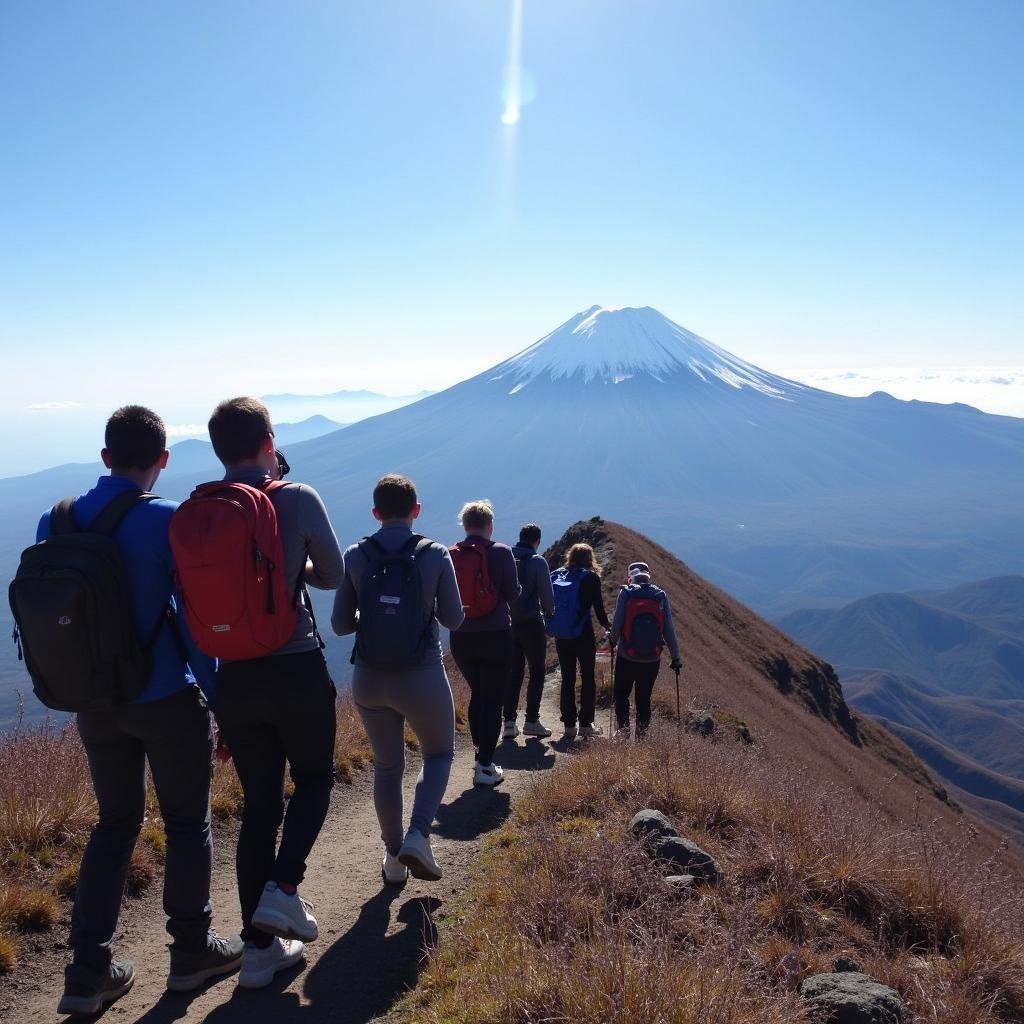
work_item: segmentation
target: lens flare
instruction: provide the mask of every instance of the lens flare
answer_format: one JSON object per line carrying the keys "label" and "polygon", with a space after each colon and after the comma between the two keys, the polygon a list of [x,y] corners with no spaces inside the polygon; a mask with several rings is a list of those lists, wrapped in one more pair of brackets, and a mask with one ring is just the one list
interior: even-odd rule
{"label": "lens flare", "polygon": [[504,87],[503,91],[504,109],[501,118],[502,123],[508,126],[513,126],[519,123],[522,103],[522,85],[521,62],[522,40],[522,0],[512,0],[509,39]]}

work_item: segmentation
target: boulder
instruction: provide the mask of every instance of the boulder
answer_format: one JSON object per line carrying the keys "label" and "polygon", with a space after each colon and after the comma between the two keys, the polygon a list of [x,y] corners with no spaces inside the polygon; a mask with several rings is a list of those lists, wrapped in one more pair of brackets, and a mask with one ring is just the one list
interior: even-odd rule
{"label": "boulder", "polygon": [[638,812],[630,821],[629,830],[634,837],[640,839],[651,837],[665,838],[678,837],[679,833],[664,814],[659,811],[650,809],[645,809]]}
{"label": "boulder", "polygon": [[687,730],[698,734],[705,737],[710,737],[716,732],[716,723],[714,717],[711,712],[704,710],[696,710],[688,713],[685,719],[685,726]]}
{"label": "boulder", "polygon": [[664,862],[678,874],[690,874],[702,881],[717,883],[721,876],[720,868],[712,856],[692,842],[679,836],[660,838],[652,848],[652,855],[658,860]]}
{"label": "boulder", "polygon": [[695,876],[691,874],[681,874],[679,875],[671,875],[664,878],[664,883],[674,890],[681,892],[691,890],[695,887],[697,880]]}
{"label": "boulder", "polygon": [[811,1011],[814,1020],[829,1024],[900,1024],[910,1018],[910,1011],[897,991],[860,972],[844,971],[814,975],[802,981],[799,991]]}

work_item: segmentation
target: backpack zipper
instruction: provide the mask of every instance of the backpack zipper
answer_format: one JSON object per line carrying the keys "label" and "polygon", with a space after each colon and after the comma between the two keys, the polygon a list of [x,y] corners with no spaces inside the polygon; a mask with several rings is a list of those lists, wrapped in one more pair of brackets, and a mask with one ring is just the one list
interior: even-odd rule
{"label": "backpack zipper", "polygon": [[[267,597],[267,613],[273,615],[276,610],[275,606],[273,582],[273,574],[275,570],[275,564],[270,560],[266,558],[267,568],[267,582],[268,586]],[[264,555],[254,541],[253,546],[255,560],[258,572],[261,565],[264,560]]]}
{"label": "backpack zipper", "polygon": [[20,639],[20,631],[18,626],[16,623],[12,633],[12,640],[16,645],[19,662],[24,660],[22,647]]}

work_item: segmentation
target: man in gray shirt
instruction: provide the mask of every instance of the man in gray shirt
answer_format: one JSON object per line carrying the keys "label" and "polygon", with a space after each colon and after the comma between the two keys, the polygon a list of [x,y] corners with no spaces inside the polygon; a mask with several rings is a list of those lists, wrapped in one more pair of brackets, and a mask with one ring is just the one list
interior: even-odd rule
{"label": "man in gray shirt", "polygon": [[542,535],[539,525],[531,523],[521,527],[518,544],[511,549],[516,562],[521,595],[510,605],[513,635],[513,653],[511,673],[505,694],[503,739],[511,739],[520,734],[517,722],[518,709],[525,672],[529,669],[524,735],[543,738],[551,735],[551,731],[539,719],[543,691],[547,642],[544,618],[554,613],[554,599],[549,565],[538,552]]}
{"label": "man in gray shirt", "polygon": [[[269,656],[220,663],[217,718],[235,764],[245,799],[237,852],[237,872],[245,945],[239,983],[244,987],[262,987],[272,982],[274,974],[296,963],[303,955],[303,942],[318,938],[318,926],[309,906],[296,892],[305,874],[306,861],[326,818],[334,779],[335,687],[329,676],[305,587],[334,591],[343,581],[343,563],[339,545],[319,495],[308,485],[296,483],[270,490],[284,553],[284,572],[300,601],[297,622],[289,642]],[[272,423],[266,405],[251,397],[221,402],[210,419],[209,430],[215,452],[226,468],[225,480],[261,489],[281,476],[285,465],[275,448]],[[285,815],[284,786],[286,764],[295,787]]]}
{"label": "man in gray shirt", "polygon": [[[420,508],[414,484],[404,476],[386,475],[375,485],[373,514],[381,529],[345,551],[345,578],[336,596],[331,625],[338,635],[357,634],[353,657],[352,695],[373,749],[374,799],[384,845],[382,872],[386,883],[403,885],[409,872],[420,879],[437,880],[443,876],[429,842],[434,818],[448,784],[454,753],[455,727],[453,699],[443,663],[438,624],[455,630],[464,622],[463,605],[448,548],[412,533]],[[404,833],[403,788],[406,722],[417,737],[423,763],[416,788],[409,828]]]}

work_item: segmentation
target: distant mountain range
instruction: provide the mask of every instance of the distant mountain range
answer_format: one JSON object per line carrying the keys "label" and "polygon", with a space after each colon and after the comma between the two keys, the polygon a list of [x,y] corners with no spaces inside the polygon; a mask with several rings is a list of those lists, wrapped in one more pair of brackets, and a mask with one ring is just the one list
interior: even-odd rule
{"label": "distant mountain range", "polygon": [[386,395],[366,390],[342,390],[333,393],[305,395],[284,393],[263,396],[263,401],[268,405],[275,420],[282,420],[323,416],[345,423],[349,423],[395,410],[429,395],[431,391],[423,391],[416,394],[397,396]]}
{"label": "distant mountain range", "polygon": [[[778,615],[808,605],[835,605],[883,590],[938,589],[1002,572],[1024,572],[1024,420],[988,415],[966,406],[899,401],[883,393],[854,399],[811,388],[763,370],[688,331],[649,307],[610,310],[595,306],[578,313],[548,335],[495,367],[441,392],[287,448],[294,475],[321,489],[343,542],[372,530],[368,497],[381,472],[405,471],[417,482],[424,505],[421,528],[445,541],[457,537],[456,512],[466,498],[488,496],[497,503],[499,537],[511,538],[522,521],[537,520],[549,535],[596,509],[641,528],[720,586],[765,614]],[[63,469],[0,482],[0,566],[11,570],[42,506],[92,481],[93,468]],[[159,484],[163,494],[181,498],[195,485],[197,472],[172,465]],[[279,421],[281,404],[309,396],[267,396]]]}
{"label": "distant mountain range", "polygon": [[1004,817],[1024,816],[1024,575],[988,579],[933,593],[873,595],[838,609],[799,611],[779,619],[779,627],[837,667],[847,699],[862,711],[878,717],[924,761],[968,798],[1006,806]]}

